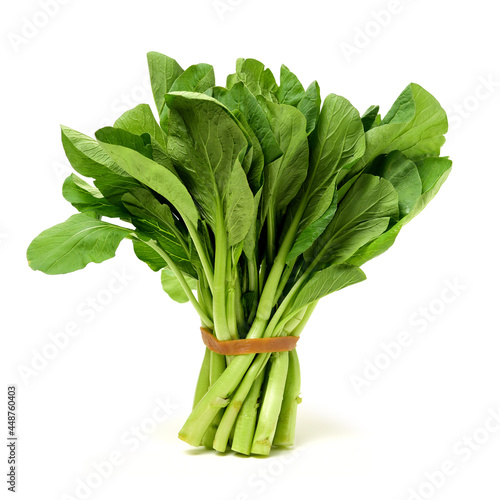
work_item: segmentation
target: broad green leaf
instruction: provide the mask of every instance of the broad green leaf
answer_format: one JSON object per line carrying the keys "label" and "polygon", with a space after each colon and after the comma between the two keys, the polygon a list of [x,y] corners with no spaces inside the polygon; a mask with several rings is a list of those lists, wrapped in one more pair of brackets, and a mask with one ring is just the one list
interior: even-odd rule
{"label": "broad green leaf", "polygon": [[[134,238],[133,241],[134,252],[139,259],[144,262],[155,272],[156,272],[162,269],[167,265],[164,259],[159,254],[143,241]],[[166,245],[164,239],[158,232],[145,230],[145,226],[142,226],[138,236],[142,235],[147,236],[151,239],[155,240],[159,246],[165,250]],[[186,274],[196,278],[197,274],[193,267],[196,261],[197,256],[195,257],[189,257],[191,262],[185,265],[181,262],[177,262],[178,267]]]}
{"label": "broad green leaf", "polygon": [[149,134],[145,134],[140,136],[123,129],[112,127],[105,127],[96,131],[96,136],[101,146],[107,153],[109,156],[109,152],[103,144],[110,143],[121,146],[135,151],[143,156],[152,160],[153,158],[153,152]]}
{"label": "broad green leaf", "polygon": [[96,178],[111,171],[117,173],[121,173],[119,168],[112,160],[95,140],[83,134],[64,126],[61,126],[62,143],[67,157],[71,165],[77,172],[86,177]]}
{"label": "broad green leaf", "polygon": [[339,171],[348,168],[364,154],[365,143],[363,126],[358,112],[347,100],[331,93],[325,100],[315,129],[309,138],[310,148],[310,157],[308,175],[303,188],[299,193],[295,205],[299,204],[305,196],[308,201],[301,223],[301,229],[305,228],[322,216],[331,204],[333,199],[335,189],[334,182]]}
{"label": "broad green leaf", "polygon": [[171,87],[174,82],[183,72],[183,70],[179,64],[173,59],[157,52],[149,52],[147,55],[150,77],[152,89],[156,106],[160,117],[162,116],[164,105],[164,95],[169,92]]}
{"label": "broad green leaf", "polygon": [[192,274],[193,271],[190,265],[189,249],[187,241],[187,237],[176,224],[174,218],[168,205],[160,203],[151,192],[145,189],[135,189],[124,195],[122,200],[124,205],[133,216],[132,222],[140,232],[147,235],[156,240],[166,253],[177,263],[181,264],[184,269],[189,269]]}
{"label": "broad green leaf", "polygon": [[264,160],[266,164],[271,162],[280,157],[282,153],[272,131],[271,127],[264,111],[256,98],[242,82],[238,82],[229,90],[219,87],[214,88],[213,97],[226,106],[233,114],[238,111],[242,114],[258,139],[264,156]]}
{"label": "broad green leaf", "polygon": [[233,246],[243,241],[247,234],[251,226],[253,220],[254,202],[253,194],[248,184],[245,173],[238,160],[232,171],[226,191],[223,199],[224,203],[224,215],[228,237],[228,245]]}
{"label": "broad green leaf", "polygon": [[276,93],[279,103],[290,105],[296,107],[305,95],[305,91],[297,76],[293,73],[283,64],[280,71],[280,85]]}
{"label": "broad green leaf", "polygon": [[127,212],[112,204],[105,198],[99,190],[74,174],[71,174],[64,182],[62,191],[64,198],[68,201],[80,212],[86,212],[90,211],[102,216],[113,217],[127,217]]}
{"label": "broad green leaf", "polygon": [[160,194],[173,205],[183,218],[196,226],[198,219],[198,211],[189,192],[177,176],[167,169],[136,151],[125,146],[119,145],[122,137],[120,130],[107,127],[96,132],[96,135],[101,145],[112,158],[130,175],[146,186]]}
{"label": "broad green leaf", "polygon": [[403,221],[407,218],[403,218],[403,219],[391,227],[371,242],[358,249],[354,255],[347,260],[348,263],[359,266],[381,254],[388,250],[394,243],[403,225]]}
{"label": "broad green leaf", "polygon": [[422,193],[425,194],[429,192],[437,193],[433,191],[437,184],[441,185],[443,181],[443,175],[451,170],[452,162],[446,157],[427,157],[417,162],[418,172],[420,176],[422,185]]}
{"label": "broad green leaf", "polygon": [[123,195],[133,189],[141,188],[142,184],[132,177],[127,174],[125,175],[120,175],[110,171],[99,176],[94,180],[94,184],[109,202],[116,206],[121,208],[123,207],[122,200]]}
{"label": "broad green leaf", "polygon": [[236,69],[236,73],[228,76],[227,83],[227,88],[230,89],[236,82],[242,82],[247,86],[251,93],[256,96],[261,95],[269,101],[277,102],[276,93],[278,89],[275,79],[270,69],[265,67],[262,63],[254,59],[245,59],[241,58],[237,60]]}
{"label": "broad green leaf", "polygon": [[[172,233],[171,228],[167,228],[162,224],[156,220],[152,219],[141,219],[134,217],[131,221],[137,229],[136,233],[147,237],[153,240],[163,249],[182,271],[192,276],[197,276],[196,272],[193,266],[194,260],[190,255],[190,251],[187,243],[185,248],[181,244],[181,239]],[[154,259],[155,264],[158,259]],[[147,265],[150,262],[146,261]]]}
{"label": "broad green leaf", "polygon": [[162,269],[166,266],[166,262],[158,253],[145,243],[141,241],[134,238],[133,243],[134,252],[138,259],[142,261],[148,265],[154,272],[156,272]]}
{"label": "broad green leaf", "polygon": [[364,131],[358,111],[345,98],[331,93],[325,100],[323,105],[315,132],[311,137],[311,155],[312,173],[317,177],[327,176],[330,180],[340,169],[347,169],[358,159],[362,156],[365,150]]}
{"label": "broad green leaf", "polygon": [[[398,127],[399,131],[397,136],[392,138],[389,143],[376,146],[373,143],[370,132],[367,136],[367,154],[372,154],[375,149],[382,153],[387,153],[393,150],[399,150],[411,159],[417,159],[423,156],[432,155],[438,155],[441,147],[445,143],[444,135],[448,129],[446,113],[435,98],[421,87],[415,84],[410,84],[399,97],[382,121],[381,125],[372,130],[374,135],[380,132],[385,125]],[[378,136],[382,143],[388,138],[384,133]],[[379,150],[383,147],[383,151]]]}
{"label": "broad green leaf", "polygon": [[170,133],[168,141],[168,151],[184,184],[200,206],[207,222],[214,228],[218,210],[227,192],[233,170],[237,162],[240,166],[248,146],[247,138],[228,109],[216,100],[204,94],[182,92],[167,94],[166,99],[171,112]]}
{"label": "broad green leaf", "polygon": [[213,67],[211,65],[202,63],[200,64],[193,65],[186,69],[175,81],[169,90],[165,93],[185,91],[202,93],[215,85],[215,76]]}
{"label": "broad green leaf", "polygon": [[389,181],[372,175],[363,174],[354,184],[339,204],[338,208],[332,220],[323,233],[304,255],[308,262],[314,261],[323,266],[343,262],[353,255],[358,249],[378,237],[387,229],[390,218],[396,218],[399,210],[397,192]]}
{"label": "broad green leaf", "polygon": [[406,216],[415,205],[421,194],[422,190],[422,184],[418,170],[415,164],[399,151],[395,151],[373,163],[375,164],[366,172],[368,173],[382,177],[389,181],[395,188],[398,194],[399,204],[399,218]]}
{"label": "broad green leaf", "polygon": [[367,110],[362,116],[361,118],[365,132],[371,129],[374,124],[379,112],[379,106],[377,105],[371,105]]}
{"label": "broad green leaf", "polygon": [[365,280],[366,277],[362,270],[355,266],[347,264],[333,265],[322,270],[315,272],[298,293],[293,303],[293,313],[287,315],[287,319],[303,308],[329,294]]}
{"label": "broad green leaf", "polygon": [[[189,300],[180,283],[174,272],[168,268],[163,268],[161,275],[161,281],[163,289],[170,297],[172,299],[180,303],[185,303],[189,301]],[[189,285],[192,290],[195,290],[197,286],[197,280],[189,276],[185,276],[187,284]]]}
{"label": "broad green leaf", "polygon": [[421,212],[437,193],[447,178],[451,170],[452,162],[446,158],[432,157],[428,157],[418,162],[418,168],[422,184],[422,193],[410,213],[404,217],[379,237],[370,243],[361,248],[349,259],[349,263],[360,266],[367,261],[380,255],[390,248],[394,242],[401,229],[405,225]]}
{"label": "broad green leaf", "polygon": [[292,106],[268,103],[268,115],[271,126],[280,148],[283,152],[282,156],[264,168],[264,185],[263,200],[264,214],[267,215],[268,210],[272,210],[275,215],[280,217],[289,203],[293,200],[299,191],[306,177],[309,163],[309,150],[306,129],[306,120],[302,113]]}
{"label": "broad green leaf", "polygon": [[156,121],[156,120],[148,104],[141,104],[126,112],[115,122],[114,127],[125,130],[140,137],[144,133],[150,134],[151,138],[155,140],[163,149],[166,149],[165,135],[163,131]]}
{"label": "broad green leaf", "polygon": [[[97,141],[83,134],[63,126],[62,128],[62,140],[65,151],[70,162],[75,170],[86,177],[91,177],[95,179],[94,183],[96,187],[111,204],[122,207],[121,200],[123,193],[135,187],[142,186],[138,182],[117,165],[98,143]],[[141,147],[146,148],[142,139]]]}
{"label": "broad green leaf", "polygon": [[419,214],[436,195],[447,178],[451,171],[452,163],[447,157],[427,157],[417,162],[417,166],[422,182],[422,194],[414,207],[408,216],[409,220],[407,222]]}
{"label": "broad green leaf", "polygon": [[439,155],[440,149],[445,141],[444,135],[448,129],[448,124],[446,114],[436,99],[421,87],[415,84],[410,84],[400,95],[379,126],[372,128],[366,133],[366,149],[362,158],[348,173],[344,173],[339,177],[339,181],[348,179],[358,174],[373,160],[381,154],[387,154],[398,149],[410,159],[414,160],[431,155]]}
{"label": "broad green leaf", "polygon": [[64,274],[84,268],[89,262],[100,263],[115,256],[116,249],[122,240],[130,235],[130,230],[101,221],[96,214],[88,212],[74,215],[64,222],[44,231],[33,240],[27,251],[27,256],[31,269],[39,270],[47,274]]}
{"label": "broad green leaf", "polygon": [[303,113],[306,118],[307,124],[306,130],[309,135],[315,128],[320,112],[321,104],[320,89],[318,83],[315,81],[306,89],[305,94],[297,106],[297,109]]}
{"label": "broad green leaf", "polygon": [[265,161],[263,152],[258,139],[256,135],[246,120],[242,113],[236,110],[233,113],[235,117],[246,132],[251,146],[247,151],[242,166],[247,176],[249,185],[254,194],[261,188],[263,181],[263,172]]}
{"label": "broad green leaf", "polygon": [[321,217],[308,226],[300,233],[286,259],[287,263],[292,261],[305,252],[318,238],[324,231],[334,216],[337,209],[337,197],[336,194],[330,206]]}

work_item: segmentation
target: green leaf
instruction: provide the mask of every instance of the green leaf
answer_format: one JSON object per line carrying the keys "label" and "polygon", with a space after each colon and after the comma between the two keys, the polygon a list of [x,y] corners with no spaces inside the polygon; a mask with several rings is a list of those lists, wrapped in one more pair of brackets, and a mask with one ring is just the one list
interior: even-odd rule
{"label": "green leaf", "polygon": [[80,212],[86,212],[90,211],[102,216],[113,217],[127,217],[127,212],[112,204],[106,199],[98,189],[90,185],[73,173],[64,182],[62,191],[64,198],[68,201]]}
{"label": "green leaf", "polygon": [[155,140],[163,149],[166,149],[165,135],[163,131],[156,121],[156,120],[148,104],[141,104],[126,112],[115,122],[114,127],[125,130],[140,137],[144,133],[150,134],[151,138]]}
{"label": "green leaf", "polygon": [[410,213],[404,217],[379,237],[370,243],[361,248],[349,259],[349,263],[360,266],[364,263],[380,255],[389,249],[392,245],[403,226],[409,222],[422,211],[437,193],[447,178],[451,170],[452,163],[448,158],[428,157],[416,163],[417,165],[422,184],[422,193]]}
{"label": "green leaf", "polygon": [[140,136],[123,129],[112,127],[105,127],[96,131],[96,137],[103,148],[109,156],[109,151],[106,149],[105,144],[110,143],[121,146],[135,151],[143,156],[152,160],[153,156],[152,146],[150,141],[150,137],[146,134]]}
{"label": "green leaf", "polygon": [[298,104],[297,109],[303,113],[306,118],[307,124],[306,130],[308,135],[315,129],[320,112],[321,105],[320,88],[317,82],[315,80],[307,89],[304,96]]}
{"label": "green leaf", "polygon": [[330,180],[340,169],[347,169],[358,159],[362,156],[365,150],[364,131],[358,111],[353,107],[349,101],[342,97],[331,93],[325,100],[320,115],[317,127],[311,138],[311,160],[313,171],[316,177],[326,175]]}
{"label": "green leaf", "polygon": [[67,158],[74,169],[83,176],[88,177],[96,178],[111,171],[117,173],[121,173],[119,168],[112,160],[95,140],[83,134],[64,126],[61,126],[62,142]]}
{"label": "green leaf", "polygon": [[253,194],[248,184],[245,173],[237,160],[237,162],[232,171],[224,198],[224,212],[226,225],[226,229],[228,236],[228,245],[233,246],[243,241],[247,234],[252,224],[254,212],[254,199]]}
{"label": "green leaf", "polygon": [[131,190],[143,187],[137,180],[127,174],[123,176],[112,172],[108,172],[101,175],[95,179],[94,184],[109,202],[118,207],[123,208],[122,197],[125,193]]}
{"label": "green leaf", "polygon": [[154,250],[144,242],[133,238],[133,246],[134,252],[138,259],[142,261],[148,265],[154,272],[156,272],[162,269],[166,266],[165,260]]}
{"label": "green leaf", "polygon": [[362,270],[355,266],[347,264],[334,265],[314,273],[298,293],[293,303],[293,313],[287,316],[287,318],[312,303],[331,293],[342,289],[348,286],[364,281],[366,277]]}
{"label": "green leaf", "polygon": [[320,218],[307,227],[300,233],[286,259],[287,263],[292,261],[307,250],[318,238],[323,233],[335,214],[337,209],[337,197],[336,194],[330,206]]}
{"label": "green leaf", "polygon": [[367,131],[366,136],[366,149],[362,158],[347,174],[343,173],[339,179],[345,181],[361,172],[371,161],[381,154],[387,154],[392,151],[399,150],[412,161],[430,155],[439,155],[440,149],[445,141],[444,135],[448,129],[448,124],[446,114],[436,99],[421,87],[415,84],[410,84],[401,94],[382,121],[380,125]]}
{"label": "green leaf", "polygon": [[301,187],[306,177],[309,163],[309,150],[306,129],[306,120],[302,113],[291,106],[268,103],[268,114],[272,129],[280,148],[284,152],[282,156],[264,168],[264,186],[263,201],[264,215],[271,207],[277,216],[281,216],[288,204],[294,199]]}
{"label": "green leaf", "polygon": [[297,76],[293,73],[283,64],[280,71],[280,85],[276,93],[279,103],[290,105],[296,107],[305,95],[305,91]]}
{"label": "green leaf", "polygon": [[362,123],[358,111],[344,98],[330,93],[325,100],[315,129],[310,138],[310,164],[306,181],[297,198],[296,204],[300,203],[305,196],[308,201],[301,223],[301,229],[305,228],[322,216],[331,204],[333,199],[335,189],[334,182],[338,173],[343,169],[347,169],[363,155],[365,146],[364,132]]}
{"label": "green leaf", "polygon": [[[167,267],[162,270],[161,277],[161,281],[163,289],[172,299],[180,303],[185,303],[189,301],[189,299],[183,289],[178,279],[173,271]],[[197,287],[197,280],[191,277],[186,275],[185,278],[187,283],[192,290],[195,290]]]}
{"label": "green leaf", "polygon": [[121,143],[122,135],[120,130],[108,127],[95,132],[99,142],[109,155],[130,175],[142,183],[158,193],[171,203],[184,219],[196,226],[198,219],[198,211],[193,201],[189,192],[177,176],[167,169],[136,151],[125,146],[119,145]]}
{"label": "green leaf", "polygon": [[228,76],[227,83],[227,88],[230,89],[236,82],[242,82],[247,86],[251,93],[256,96],[261,95],[270,101],[277,101],[276,94],[278,88],[274,76],[269,68],[265,68],[264,64],[254,59],[245,59],[241,58],[237,60],[236,69],[236,73]]}
{"label": "green leaf", "polygon": [[382,177],[388,180],[395,188],[398,194],[399,204],[399,218],[403,217],[408,214],[415,205],[421,194],[422,190],[422,184],[418,170],[415,164],[399,151],[395,151],[377,161],[367,172],[368,173]]}
{"label": "green leaf", "polygon": [[226,194],[233,170],[237,162],[240,166],[248,146],[247,139],[228,109],[216,100],[204,94],[182,92],[168,94],[166,98],[171,114],[170,133],[168,143],[168,151],[184,184],[200,206],[207,222],[214,228],[219,207]]}
{"label": "green leaf", "polygon": [[409,218],[407,222],[419,214],[436,195],[447,178],[451,171],[452,163],[447,157],[427,157],[417,162],[417,166],[422,182],[422,194],[410,213],[406,218]]}
{"label": "green leaf", "polygon": [[89,262],[100,263],[115,256],[116,249],[122,240],[130,235],[130,230],[101,221],[96,214],[88,212],[74,215],[64,222],[44,231],[33,240],[27,251],[27,257],[31,268],[51,275],[68,273],[84,268]]}
{"label": "green leaf", "polygon": [[183,70],[179,64],[173,59],[157,52],[149,52],[147,55],[150,77],[152,89],[156,106],[160,117],[161,117],[164,106],[164,95],[169,92],[171,87],[174,82],[183,72]]}
{"label": "green leaf", "polygon": [[377,105],[371,105],[367,110],[362,116],[361,118],[365,132],[371,129],[374,124],[379,112],[379,106]]}
{"label": "green leaf", "polygon": [[200,64],[193,65],[186,69],[175,81],[169,90],[165,93],[185,91],[202,93],[215,85],[215,76],[213,67],[211,65],[202,63]]}
{"label": "green leaf", "polygon": [[254,195],[261,188],[263,181],[263,172],[265,161],[263,152],[258,139],[256,135],[246,120],[242,113],[237,110],[233,112],[234,116],[238,121],[240,125],[246,132],[251,146],[247,151],[242,166],[247,176],[249,185]]}
{"label": "green leaf", "polygon": [[404,218],[372,241],[357,250],[355,254],[347,260],[348,263],[359,266],[381,254],[388,250],[394,243],[403,225]]}
{"label": "green leaf", "polygon": [[[96,187],[109,202],[114,205],[122,208],[121,198],[124,192],[135,187],[140,187],[140,184],[117,165],[104,150],[97,141],[85,135],[66,127],[62,126],[62,140],[65,151],[70,162],[75,170],[86,177],[91,177],[95,179],[94,183]],[[139,138],[141,142],[141,148],[147,148],[143,140]]]}
{"label": "green leaf", "polygon": [[451,170],[452,162],[446,157],[427,157],[417,162],[418,172],[420,176],[422,185],[422,193],[425,194],[431,192],[435,195],[437,191],[433,192],[438,183],[440,187],[443,182],[443,176]]}
{"label": "green leaf", "polygon": [[246,121],[258,139],[264,156],[264,160],[266,164],[271,162],[280,157],[282,153],[272,131],[271,127],[264,111],[256,98],[242,82],[238,82],[229,90],[219,87],[215,87],[213,97],[226,106],[233,114],[238,111],[243,115]]}
{"label": "green leaf", "polygon": [[133,216],[132,222],[140,232],[154,239],[173,260],[183,266],[183,269],[189,270],[191,274],[194,272],[190,263],[187,237],[176,224],[174,218],[168,205],[160,203],[151,192],[145,189],[135,189],[124,195],[122,200],[124,205]]}
{"label": "green leaf", "polygon": [[323,266],[343,262],[353,255],[358,249],[379,236],[387,229],[390,218],[396,218],[398,214],[398,194],[390,182],[382,178],[366,174],[362,174],[340,202],[334,217],[324,232],[304,255],[308,262],[316,261]]}

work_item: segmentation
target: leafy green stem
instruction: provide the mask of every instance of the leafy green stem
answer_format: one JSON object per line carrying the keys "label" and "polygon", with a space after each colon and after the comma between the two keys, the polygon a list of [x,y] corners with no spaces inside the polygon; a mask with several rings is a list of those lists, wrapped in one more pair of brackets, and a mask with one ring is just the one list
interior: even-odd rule
{"label": "leafy green stem", "polygon": [[223,210],[220,202],[217,213],[215,232],[215,264],[214,275],[213,298],[213,305],[215,334],[219,340],[229,340],[234,339],[237,337],[230,332],[228,325],[227,311],[226,282],[228,259],[228,253],[227,234],[224,222]]}
{"label": "leafy green stem", "polygon": [[200,258],[201,263],[207,279],[210,288],[213,293],[214,283],[214,274],[212,265],[206,254],[204,247],[201,241],[197,230],[191,222],[185,217],[184,218],[185,224],[192,239],[197,252]]}

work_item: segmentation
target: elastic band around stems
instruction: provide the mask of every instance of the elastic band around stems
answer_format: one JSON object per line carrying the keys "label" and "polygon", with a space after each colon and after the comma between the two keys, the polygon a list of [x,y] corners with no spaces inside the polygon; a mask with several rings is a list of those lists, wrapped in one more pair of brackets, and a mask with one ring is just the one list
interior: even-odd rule
{"label": "elastic band around stems", "polygon": [[279,352],[287,352],[292,350],[296,347],[299,337],[292,336],[263,338],[220,341],[214,337],[212,333],[203,327],[200,328],[203,341],[207,348],[216,353],[226,355],[234,355]]}

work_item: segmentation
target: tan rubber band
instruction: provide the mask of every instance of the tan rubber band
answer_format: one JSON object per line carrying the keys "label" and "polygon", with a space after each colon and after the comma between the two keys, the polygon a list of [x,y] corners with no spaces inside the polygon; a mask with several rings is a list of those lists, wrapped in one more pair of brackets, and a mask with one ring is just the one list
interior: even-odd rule
{"label": "tan rubber band", "polygon": [[220,341],[214,337],[214,335],[204,328],[200,328],[203,341],[207,348],[214,352],[225,355],[235,355],[261,353],[281,352],[290,351],[294,349],[299,338],[291,336],[266,338],[230,340],[226,341]]}

